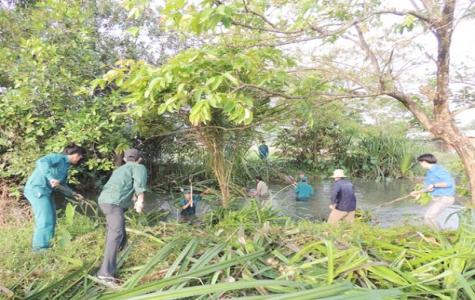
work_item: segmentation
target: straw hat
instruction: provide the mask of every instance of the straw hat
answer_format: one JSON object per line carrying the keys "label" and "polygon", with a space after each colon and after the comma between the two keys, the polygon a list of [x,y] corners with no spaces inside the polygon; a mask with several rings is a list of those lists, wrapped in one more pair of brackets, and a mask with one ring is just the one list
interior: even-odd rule
{"label": "straw hat", "polygon": [[335,171],[334,169],[333,176],[330,177],[332,178],[341,178],[346,177],[344,173],[344,170],[340,169],[336,169]]}

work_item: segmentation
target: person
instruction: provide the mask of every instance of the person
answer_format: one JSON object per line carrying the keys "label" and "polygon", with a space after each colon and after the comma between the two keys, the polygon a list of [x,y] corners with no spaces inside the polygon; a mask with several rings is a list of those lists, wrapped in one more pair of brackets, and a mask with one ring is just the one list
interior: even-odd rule
{"label": "person", "polygon": [[300,171],[299,174],[300,181],[298,182],[302,182],[304,177],[305,177],[305,175],[303,171]]}
{"label": "person", "polygon": [[116,272],[116,262],[117,252],[125,248],[127,243],[127,239],[124,214],[131,204],[134,194],[137,198],[133,207],[137,212],[141,212],[143,208],[144,194],[146,190],[147,178],[147,171],[144,165],[140,164],[142,160],[141,153],[138,149],[130,149],[124,152],[124,164],[115,170],[105,185],[98,199],[100,209],[104,214],[106,218],[107,226],[106,242],[103,262],[95,277],[113,287],[117,287]]}
{"label": "person", "polygon": [[260,159],[264,159],[267,158],[268,154],[269,154],[269,150],[268,146],[267,146],[265,141],[263,140],[261,144],[258,148],[259,152],[259,157]]}
{"label": "person", "polygon": [[312,187],[307,182],[307,177],[303,176],[295,189],[296,197],[296,201],[308,201],[310,196],[314,194],[314,191]]}
{"label": "person", "polygon": [[68,172],[72,164],[78,164],[85,152],[85,149],[74,144],[66,146],[62,154],[50,154],[42,157],[36,161],[36,167],[32,174],[28,179],[24,188],[24,194],[31,205],[34,213],[35,225],[32,242],[32,249],[33,253],[44,253],[50,246],[51,241],[54,236],[56,223],[56,207],[53,193],[60,185],[65,189],[59,189],[62,193],[68,196],[73,196],[77,200],[83,200],[84,197],[70,189],[67,184]]}
{"label": "person", "polygon": [[263,181],[261,176],[256,176],[257,186],[257,187],[255,191],[251,196],[254,197],[258,196],[260,200],[267,200],[269,196],[269,190],[267,184]]}
{"label": "person", "polygon": [[299,176],[298,174],[299,178],[299,181],[298,184],[294,179],[293,184],[295,187],[298,185],[299,182],[300,183],[302,182],[302,178],[306,176],[305,175],[303,171],[299,171]]}
{"label": "person", "polygon": [[199,202],[205,194],[209,193],[210,189],[209,188],[207,189],[201,193],[192,197],[190,190],[186,190],[182,193],[184,193],[184,198],[182,198],[181,203],[182,210],[180,214],[184,216],[193,215],[196,213],[196,208],[197,202]]}
{"label": "person", "polygon": [[455,188],[454,187],[454,179],[446,169],[438,164],[437,165],[437,160],[433,154],[422,154],[417,159],[421,167],[427,171],[424,187],[420,190],[411,192],[411,196],[415,197],[421,193],[428,192],[432,195],[432,199],[429,204],[427,210],[424,215],[424,222],[432,228],[442,232],[442,228],[436,218],[439,214],[454,203]]}
{"label": "person", "polygon": [[332,210],[329,216],[328,221],[329,224],[335,224],[343,219],[349,224],[353,223],[355,217],[356,203],[356,198],[353,184],[347,180],[343,170],[341,169],[336,169],[331,177],[335,179],[335,183],[332,189],[331,196],[331,202],[330,209]]}

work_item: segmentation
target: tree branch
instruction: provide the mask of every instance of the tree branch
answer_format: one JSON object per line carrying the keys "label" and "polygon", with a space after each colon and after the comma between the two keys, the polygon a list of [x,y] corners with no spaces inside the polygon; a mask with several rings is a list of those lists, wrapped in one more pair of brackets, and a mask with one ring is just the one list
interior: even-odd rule
{"label": "tree branch", "polygon": [[475,103],[473,103],[468,105],[467,105],[461,108],[456,110],[451,113],[451,116],[454,117],[459,114],[462,113],[462,112],[472,108],[475,108]]}

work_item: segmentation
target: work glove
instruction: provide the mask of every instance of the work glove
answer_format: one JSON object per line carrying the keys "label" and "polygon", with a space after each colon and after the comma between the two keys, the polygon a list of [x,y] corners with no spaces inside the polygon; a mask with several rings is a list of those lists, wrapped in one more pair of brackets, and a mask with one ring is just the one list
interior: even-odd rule
{"label": "work glove", "polygon": [[136,201],[134,205],[134,209],[139,213],[142,212],[143,207],[144,205],[143,206],[143,201],[138,201],[140,200]]}

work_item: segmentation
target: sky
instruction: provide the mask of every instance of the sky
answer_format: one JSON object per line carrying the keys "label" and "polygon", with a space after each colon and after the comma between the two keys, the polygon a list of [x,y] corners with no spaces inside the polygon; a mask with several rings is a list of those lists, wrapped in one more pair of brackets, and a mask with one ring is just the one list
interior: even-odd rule
{"label": "sky", "polygon": [[[475,19],[466,19],[456,25],[452,38],[451,53],[451,61],[452,65],[451,74],[455,74],[453,65],[457,65],[464,64],[472,67],[472,73],[475,73],[475,36],[474,32],[475,26]],[[463,112],[454,118],[463,126],[468,125],[475,120],[475,109],[471,109]],[[396,1],[390,1],[390,6],[397,6],[402,8],[413,9],[411,1],[407,0],[400,0]],[[435,39],[432,35],[428,35],[423,38],[423,42],[436,48]],[[474,0],[460,0],[456,2],[462,7],[474,2]],[[459,15],[461,12],[457,12]],[[475,84],[475,79],[473,81]],[[473,87],[475,90],[475,85]]]}

